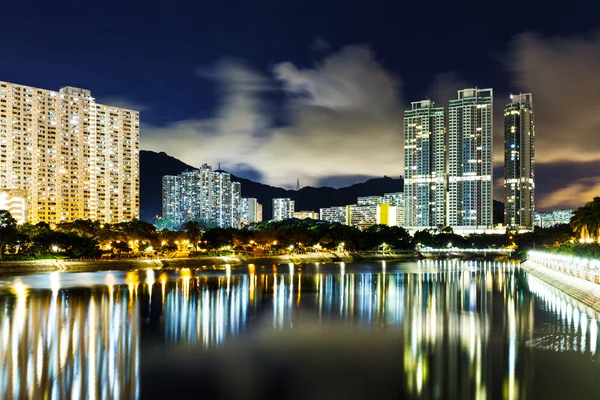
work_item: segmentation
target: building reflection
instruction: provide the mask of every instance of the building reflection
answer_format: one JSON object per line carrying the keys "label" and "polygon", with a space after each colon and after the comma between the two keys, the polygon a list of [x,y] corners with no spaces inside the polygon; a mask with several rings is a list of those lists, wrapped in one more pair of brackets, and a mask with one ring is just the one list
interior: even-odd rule
{"label": "building reflection", "polygon": [[139,318],[134,295],[127,287],[111,285],[84,289],[61,289],[56,274],[50,277],[52,291],[30,291],[23,284],[15,283],[12,295],[0,296],[0,398],[86,398],[99,399],[137,398],[139,393],[138,382],[139,349]]}
{"label": "building reflection", "polygon": [[509,263],[438,261],[422,261],[405,270],[377,262],[362,269],[341,263],[334,265],[283,265],[266,268],[249,265],[247,270],[234,273],[229,265],[222,271],[195,274],[186,268],[173,273],[148,271],[118,275],[106,274],[103,286],[95,282],[89,287],[79,287],[70,274],[70,287],[56,274],[49,275],[48,289],[30,290],[20,282],[11,285],[11,294],[0,296],[0,398],[136,398],[139,394],[139,342],[156,338],[173,346],[216,348],[256,330],[283,331],[297,327],[301,323],[337,323],[387,335],[397,340],[402,356],[398,373],[408,394],[416,398],[497,398],[515,399],[530,397],[532,352],[539,349],[576,352],[598,358],[598,314]]}
{"label": "building reflection", "polygon": [[597,334],[596,321],[586,316],[586,323],[582,324],[582,314],[566,301],[561,314],[559,301],[543,307],[537,298],[548,299],[548,294],[541,294],[539,282],[521,272],[514,264],[483,262],[424,261],[418,264],[418,270],[407,273],[398,269],[386,273],[385,263],[370,272],[349,272],[344,264],[320,274],[318,268],[290,265],[278,266],[270,272],[256,275],[254,266],[244,275],[185,277],[168,287],[164,309],[165,333],[168,342],[201,345],[206,348],[220,345],[242,333],[250,330],[259,322],[265,327],[278,331],[292,328],[315,313],[319,323],[337,321],[371,329],[383,329],[399,336],[404,349],[403,372],[408,393],[415,397],[490,398],[501,392],[505,399],[516,399],[529,396],[531,351],[538,339],[533,337],[536,313],[551,313],[571,327],[568,334],[559,336],[565,349],[577,349],[585,342],[587,351],[596,352]]}
{"label": "building reflection", "polygon": [[559,290],[531,275],[527,275],[527,280],[529,288],[540,301],[542,308],[552,323],[545,325],[546,334],[531,341],[528,345],[538,348],[555,351],[572,351],[591,355],[600,361],[600,357],[597,356],[599,338],[598,333],[598,321],[599,315],[595,310],[576,301]]}

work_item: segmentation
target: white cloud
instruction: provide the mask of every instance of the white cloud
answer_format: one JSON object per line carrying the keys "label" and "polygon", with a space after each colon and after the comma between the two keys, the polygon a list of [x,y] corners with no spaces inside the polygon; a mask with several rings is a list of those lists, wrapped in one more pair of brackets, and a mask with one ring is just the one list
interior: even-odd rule
{"label": "white cloud", "polygon": [[[217,80],[220,84],[221,104],[214,118],[204,120],[182,121],[166,127],[144,129],[142,136],[142,147],[149,150],[164,151],[192,165],[221,162],[224,167],[245,164],[250,165],[263,175],[268,184],[293,186],[292,178],[299,177],[305,185],[314,184],[324,177],[334,175],[372,175],[374,170],[380,175],[402,176],[402,108],[399,101],[398,81],[376,62],[371,51],[367,47],[351,46],[328,56],[318,65],[310,69],[301,69],[290,63],[277,64],[273,68],[273,78],[266,77],[239,62],[226,61],[209,70],[199,70],[201,76]],[[274,127],[264,99],[264,92],[274,90],[277,86],[285,93],[285,106],[281,109],[289,123],[285,126]]]}
{"label": "white cloud", "polygon": [[600,160],[600,95],[600,81],[597,76],[600,69],[600,36],[592,35],[585,37],[545,38],[528,32],[515,38],[510,56],[509,68],[514,73],[515,83],[522,91],[532,93],[536,120],[536,161],[546,163],[564,160],[579,161],[587,161]]}
{"label": "white cloud", "polygon": [[571,183],[564,187],[547,194],[540,196],[538,203],[539,208],[544,209],[554,209],[563,207],[568,208],[577,208],[592,200],[596,196],[600,195],[600,176],[595,177],[590,177],[573,180]]}

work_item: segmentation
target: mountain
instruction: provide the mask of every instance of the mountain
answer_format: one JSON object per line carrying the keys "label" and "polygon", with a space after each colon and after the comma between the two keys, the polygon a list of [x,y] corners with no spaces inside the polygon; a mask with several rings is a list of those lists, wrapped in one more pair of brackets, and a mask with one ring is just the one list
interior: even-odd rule
{"label": "mountain", "polygon": [[403,190],[403,178],[393,178],[385,176],[381,178],[375,178],[347,187],[337,189],[329,187],[304,187],[299,190],[288,190],[251,181],[247,179],[236,177],[232,175],[232,180],[241,183],[242,193],[242,197],[252,197],[257,198],[258,202],[263,204],[263,220],[269,220],[272,216],[272,198],[290,198],[295,201],[295,207],[296,211],[305,210],[319,211],[320,208],[335,206],[340,206],[356,203],[357,197],[382,195],[385,193],[398,192]]}
{"label": "mountain", "polygon": [[[295,201],[296,210],[312,210],[317,211],[323,207],[339,206],[356,203],[357,197],[381,195],[388,193],[403,191],[403,177],[396,178],[386,177],[370,179],[364,182],[338,189],[327,187],[304,187],[299,190],[289,190],[260,183],[232,175],[232,181],[241,182],[242,197],[250,197],[257,198],[258,202],[263,205],[263,219],[268,221],[272,216],[272,198],[290,198]],[[153,221],[155,216],[160,215],[162,211],[162,175],[175,175],[187,169],[196,168],[162,152],[157,152],[141,150],[140,155],[140,193],[141,219],[149,222]],[[501,202],[494,201],[494,220],[501,219],[503,212],[503,206]]]}
{"label": "mountain", "polygon": [[167,175],[176,175],[185,170],[194,168],[173,157],[170,156],[163,152],[158,153],[151,151],[140,150],[140,219],[149,222],[153,222],[155,217],[162,214],[162,176]]}

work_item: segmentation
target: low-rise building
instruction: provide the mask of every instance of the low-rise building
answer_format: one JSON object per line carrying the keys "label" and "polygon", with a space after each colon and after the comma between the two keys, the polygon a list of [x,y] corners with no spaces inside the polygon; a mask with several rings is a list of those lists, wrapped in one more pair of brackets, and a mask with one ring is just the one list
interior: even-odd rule
{"label": "low-rise building", "polygon": [[547,228],[558,225],[563,224],[569,224],[573,214],[573,210],[564,209],[566,210],[554,210],[550,212],[535,212],[534,225],[543,228]]}
{"label": "low-rise building", "polygon": [[300,211],[294,212],[294,218],[301,219],[305,219],[310,218],[308,219],[318,220],[319,218],[319,213],[311,210],[306,210],[304,211]]}
{"label": "low-rise building", "polygon": [[332,223],[337,223],[347,225],[349,225],[349,206],[335,206],[337,207],[321,208],[320,211],[320,219]]}
{"label": "low-rise building", "polygon": [[9,212],[19,225],[27,222],[27,195],[25,190],[17,189],[0,189],[0,210],[5,210]]}

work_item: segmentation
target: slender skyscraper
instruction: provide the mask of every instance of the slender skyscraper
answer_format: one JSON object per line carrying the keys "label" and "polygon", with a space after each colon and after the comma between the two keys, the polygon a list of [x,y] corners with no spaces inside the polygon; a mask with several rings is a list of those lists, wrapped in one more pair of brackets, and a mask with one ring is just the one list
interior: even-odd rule
{"label": "slender skyscraper", "polygon": [[480,230],[492,228],[493,222],[493,89],[483,89],[471,88],[458,91],[458,98],[449,102],[448,140],[448,151],[449,155],[448,170],[448,224],[454,228],[469,230]]}
{"label": "slender skyscraper", "polygon": [[404,186],[405,218],[404,225],[408,227],[434,227],[447,225],[445,217],[445,172],[447,156],[446,147],[444,107],[434,108],[434,104],[430,99],[412,103],[412,109],[405,112],[404,123],[404,157],[405,167]]}
{"label": "slender skyscraper", "polygon": [[511,95],[512,102],[505,107],[504,114],[505,125],[504,130],[505,137],[504,144],[505,202],[504,221],[505,225],[519,229],[532,229],[534,221],[534,140],[534,120],[531,94]]}

